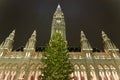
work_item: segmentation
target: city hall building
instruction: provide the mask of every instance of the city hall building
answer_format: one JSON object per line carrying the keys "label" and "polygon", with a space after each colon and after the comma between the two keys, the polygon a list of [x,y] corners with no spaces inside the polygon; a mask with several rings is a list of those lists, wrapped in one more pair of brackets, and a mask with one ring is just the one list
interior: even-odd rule
{"label": "city hall building", "polygon": [[[83,31],[81,31],[80,44],[81,45],[80,48],[82,50],[79,50],[75,51],[70,49],[72,48],[68,48],[69,52],[69,58],[71,62],[74,66],[74,71],[70,76],[75,78],[70,80],[120,80],[120,55],[119,50],[115,45],[110,39],[104,31],[102,31],[102,37],[104,45],[104,52],[94,51],[85,35]],[[44,54],[44,48],[40,48],[37,52],[35,44],[36,42],[36,31],[34,31],[30,38],[28,40],[23,50],[14,51],[12,50],[13,46],[12,43],[13,45],[15,35],[15,31],[14,29],[7,38],[1,43],[0,48],[0,80],[41,80],[41,72],[39,68],[43,66],[41,62],[42,54]],[[58,32],[62,35],[65,41],[67,41],[66,39],[66,35],[65,24],[64,15],[61,9],[60,5],[59,4],[53,16],[53,18],[51,30],[51,37],[54,33]]]}

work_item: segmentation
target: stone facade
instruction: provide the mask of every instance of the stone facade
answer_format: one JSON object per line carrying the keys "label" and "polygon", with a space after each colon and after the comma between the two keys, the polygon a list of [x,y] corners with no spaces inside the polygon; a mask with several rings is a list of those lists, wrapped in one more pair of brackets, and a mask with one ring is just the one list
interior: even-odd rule
{"label": "stone facade", "polygon": [[[102,37],[104,45],[104,52],[93,52],[93,50],[90,44],[83,31],[81,31],[81,41],[80,39],[81,47],[81,51],[76,52],[72,51],[69,52],[69,58],[72,64],[74,64],[75,71],[70,76],[75,78],[70,80],[120,80],[120,55],[119,50],[109,38],[105,33],[106,32],[102,31]],[[13,30],[13,32],[1,43],[0,48],[0,80],[41,80],[41,71],[38,69],[43,66],[42,65],[41,61],[42,55],[45,52],[43,51],[37,51],[35,50],[36,36],[36,31],[33,32],[33,33],[26,44],[23,50],[24,51],[12,51],[15,33],[15,30]],[[53,17],[52,28],[51,33],[51,37],[54,33],[59,32],[64,38],[66,42],[66,38],[65,25],[64,16],[61,10],[60,5],[58,5],[57,9]]]}

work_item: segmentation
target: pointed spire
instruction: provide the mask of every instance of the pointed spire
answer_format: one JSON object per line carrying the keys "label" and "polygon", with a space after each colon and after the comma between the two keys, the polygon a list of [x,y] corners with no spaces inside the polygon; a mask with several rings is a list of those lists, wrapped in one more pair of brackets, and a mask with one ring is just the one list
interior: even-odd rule
{"label": "pointed spire", "polygon": [[51,38],[53,35],[54,34],[57,32],[59,32],[61,34],[65,41],[66,41],[66,33],[65,24],[64,15],[59,4],[58,4],[57,8],[53,16],[52,24],[51,31]]}
{"label": "pointed spire", "polygon": [[109,40],[110,40],[107,35],[103,30],[102,33],[102,37],[104,41]]}
{"label": "pointed spire", "polygon": [[0,50],[1,49],[4,43],[4,41],[3,41],[0,46]]}
{"label": "pointed spire", "polygon": [[87,40],[87,39],[83,31],[81,31],[81,41],[86,40]]}
{"label": "pointed spire", "polygon": [[12,33],[13,35],[15,32],[15,30],[13,30]]}
{"label": "pointed spire", "polygon": [[104,33],[106,32],[102,31],[102,35],[106,34]]}
{"label": "pointed spire", "polygon": [[32,34],[30,39],[28,40],[32,39],[36,41],[36,30],[34,30],[34,32]]}
{"label": "pointed spire", "polygon": [[61,10],[61,6],[58,4],[56,11],[57,12],[63,12]]}
{"label": "pointed spire", "polygon": [[115,52],[120,50],[115,46],[115,45],[110,39],[104,31],[102,31],[102,36],[104,44],[105,50],[105,51],[109,52],[110,51]]}
{"label": "pointed spire", "polygon": [[36,31],[35,29],[32,35],[36,35]]}
{"label": "pointed spire", "polygon": [[13,47],[12,45],[14,40],[15,32],[15,31],[14,29],[6,39],[4,43],[1,44],[3,44],[1,48],[3,49],[7,49],[7,50],[11,51]]}
{"label": "pointed spire", "polygon": [[55,17],[64,17],[63,14],[60,4],[59,6],[59,3],[54,14],[55,15],[57,16]]}
{"label": "pointed spire", "polygon": [[102,36],[107,36],[103,30],[102,32]]}
{"label": "pointed spire", "polygon": [[85,35],[83,31],[81,31],[81,37],[83,35],[84,36]]}
{"label": "pointed spire", "polygon": [[8,38],[12,40],[13,40],[15,34],[15,30],[13,30],[12,33],[11,32]]}
{"label": "pointed spire", "polygon": [[92,49],[92,48],[84,33],[85,32],[81,31],[81,51],[87,53],[91,53]]}
{"label": "pointed spire", "polygon": [[24,47],[24,51],[31,51],[31,50],[35,51],[35,47],[36,39],[36,30],[34,30],[34,31],[26,44],[25,49]]}

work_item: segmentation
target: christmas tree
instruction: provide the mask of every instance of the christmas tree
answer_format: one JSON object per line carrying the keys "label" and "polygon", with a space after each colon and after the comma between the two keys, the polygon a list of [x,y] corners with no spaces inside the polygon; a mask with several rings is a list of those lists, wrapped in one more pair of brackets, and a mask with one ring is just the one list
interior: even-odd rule
{"label": "christmas tree", "polygon": [[60,33],[57,33],[53,35],[50,40],[49,44],[46,46],[45,53],[43,54],[44,58],[42,60],[42,64],[43,62],[44,66],[42,70],[43,76],[42,75],[42,80],[69,80],[69,77],[70,75],[73,71],[73,67],[68,58],[69,58],[69,56],[67,48],[67,43],[63,38]]}

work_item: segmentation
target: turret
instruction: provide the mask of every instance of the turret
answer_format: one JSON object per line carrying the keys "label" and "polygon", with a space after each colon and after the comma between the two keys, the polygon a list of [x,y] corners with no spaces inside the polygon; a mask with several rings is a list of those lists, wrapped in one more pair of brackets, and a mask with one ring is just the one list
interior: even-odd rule
{"label": "turret", "polygon": [[58,5],[56,10],[53,16],[52,26],[51,33],[51,38],[52,36],[52,35],[56,33],[57,32],[58,32],[62,35],[66,42],[66,35],[65,24],[64,15],[61,9],[60,5]]}
{"label": "turret", "polygon": [[90,44],[83,31],[81,31],[81,42],[80,40],[81,44],[81,51],[84,55],[85,53],[87,57],[90,57],[91,51],[92,53],[92,48]]}
{"label": "turret", "polygon": [[104,45],[105,52],[106,50],[108,53],[111,52],[119,52],[119,50],[112,41],[108,38],[107,33],[106,35],[104,31],[102,31],[102,37]]}
{"label": "turret", "polygon": [[25,46],[24,51],[26,55],[24,56],[30,56],[32,52],[33,54],[35,52],[35,48],[36,38],[36,32],[35,30],[29,39]]}
{"label": "turret", "polygon": [[4,42],[2,42],[1,46],[1,50],[4,50],[11,51],[13,47],[13,45],[12,45],[14,41],[15,31],[14,29],[11,34],[10,32],[10,35],[6,38]]}

